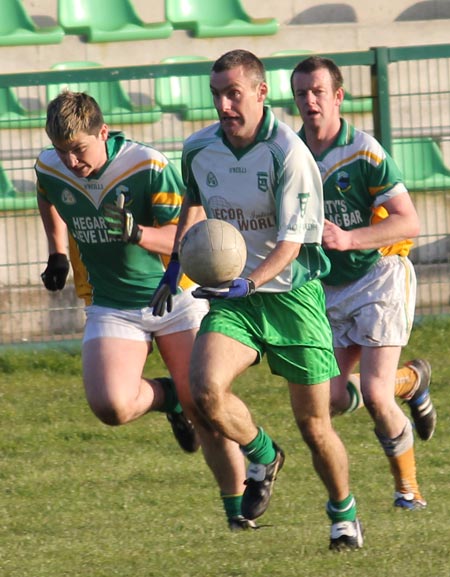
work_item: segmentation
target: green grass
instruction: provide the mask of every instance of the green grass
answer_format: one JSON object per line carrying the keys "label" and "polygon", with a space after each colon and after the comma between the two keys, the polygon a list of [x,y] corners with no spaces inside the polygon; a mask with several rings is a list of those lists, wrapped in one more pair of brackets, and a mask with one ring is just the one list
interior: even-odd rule
{"label": "green grass", "polygon": [[[392,482],[387,463],[374,437],[372,424],[364,411],[334,421],[350,452],[352,484],[366,531],[365,547],[359,552],[339,554],[328,552],[328,521],[324,511],[326,494],[313,471],[309,456],[294,425],[284,382],[270,375],[265,364],[249,370],[236,385],[237,392],[248,401],[255,417],[287,452],[286,464],[276,484],[273,502],[261,522],[268,525],[257,531],[235,534],[228,531],[215,483],[200,454],[188,455],[179,451],[164,415],[154,413],[126,427],[108,428],[93,417],[84,398],[80,375],[81,361],[76,350],[36,351],[9,350],[0,352],[0,573],[2,577],[239,577],[448,577],[450,548],[450,454],[448,386],[450,382],[449,346],[450,319],[417,324],[402,360],[419,356],[428,358],[433,366],[433,398],[438,411],[438,429],[430,443],[416,442],[419,479],[429,505],[425,512],[403,512],[392,508]],[[148,359],[147,374],[161,374],[161,362],[157,353]]]}

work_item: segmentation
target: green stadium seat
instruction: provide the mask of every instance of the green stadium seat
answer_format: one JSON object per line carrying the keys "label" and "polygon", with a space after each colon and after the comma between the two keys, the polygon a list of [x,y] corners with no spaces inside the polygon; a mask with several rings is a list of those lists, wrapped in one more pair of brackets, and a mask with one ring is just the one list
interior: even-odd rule
{"label": "green stadium seat", "polygon": [[[287,107],[291,110],[293,103],[293,98],[290,83],[290,78],[293,67],[287,69],[283,68],[271,69],[266,69],[266,79],[268,84],[269,90],[268,96],[266,102],[272,106],[277,107]],[[299,57],[306,56],[311,53],[311,51],[287,50],[283,50],[272,53],[269,57],[288,56],[297,56]]]}
{"label": "green stadium seat", "polygon": [[7,173],[0,163],[0,198],[2,199],[7,198],[14,197],[16,193],[15,188],[10,179]]}
{"label": "green stadium seat", "polygon": [[14,196],[4,197],[0,196],[0,212],[10,211],[33,210],[37,210],[37,201],[36,194],[29,194],[21,193]]}
{"label": "green stadium seat", "polygon": [[[87,81],[53,84],[47,85],[47,102],[49,102],[65,89],[69,89],[74,91],[85,92],[92,96],[99,104],[102,109],[106,123],[113,125],[148,123],[153,123],[161,120],[162,112],[159,106],[152,105],[146,106],[138,106],[132,103],[129,96],[122,86],[120,82],[116,80],[110,81]],[[84,61],[73,61],[54,64],[52,68],[58,70],[69,70],[101,67],[99,63]]]}
{"label": "green stadium seat", "polygon": [[[195,121],[217,120],[217,113],[214,107],[212,96],[210,90],[210,79],[209,74],[204,74],[180,76],[176,75],[155,78],[155,100],[164,112],[170,112],[179,114],[182,120]],[[167,64],[208,61],[207,57],[197,56],[173,56],[160,61]]]}
{"label": "green stadium seat", "polygon": [[9,87],[2,87],[0,90],[0,129],[25,128],[34,128],[43,127],[45,124],[45,112],[39,111],[36,113],[32,113],[24,108],[19,101],[15,92]]}
{"label": "green stadium seat", "polygon": [[173,33],[173,25],[169,22],[144,23],[137,14],[131,0],[58,0],[58,19],[66,34],[74,34],[86,37],[87,41],[93,43],[157,39],[167,38]]}
{"label": "green stadium seat", "polygon": [[359,97],[353,95],[346,91],[344,95],[344,99],[341,105],[340,109],[342,113],[354,113],[352,114],[361,113],[371,113],[373,109],[373,98],[364,96]]}
{"label": "green stadium seat", "polygon": [[14,122],[24,120],[28,117],[27,111],[25,109],[20,103],[14,91],[8,87],[0,88],[0,125],[6,124],[9,128],[11,122]]}
{"label": "green stadium seat", "polygon": [[37,203],[35,190],[33,193],[18,192],[9,177],[4,167],[0,164],[0,212],[18,210],[22,210],[37,209]]}
{"label": "green stadium seat", "polygon": [[216,37],[239,36],[272,35],[277,33],[280,23],[274,18],[251,18],[242,7],[240,0],[220,0],[220,6],[212,0],[165,0],[165,11],[166,19],[171,22],[175,29],[189,29],[195,37]]}
{"label": "green stadium seat", "polygon": [[64,36],[64,30],[58,25],[47,27],[37,27],[26,11],[21,0],[1,0],[0,37],[0,46],[36,45],[61,43]]}
{"label": "green stadium seat", "polygon": [[[269,87],[269,94],[267,102],[273,106],[287,108],[290,114],[294,116],[299,115],[298,110],[294,102],[290,84],[290,79],[293,68],[287,69],[282,68],[274,70],[268,70],[266,74]],[[368,97],[356,97],[349,93],[345,92],[344,100],[341,106],[341,113],[366,113],[372,111],[372,98]],[[301,57],[306,57],[311,51],[284,50],[273,53],[270,57],[283,56],[288,56],[299,55],[299,61]]]}
{"label": "green stadium seat", "polygon": [[181,164],[182,150],[180,149],[178,150],[162,150],[163,154],[174,164],[181,176]]}
{"label": "green stadium seat", "polygon": [[413,138],[403,138],[393,139],[392,144],[392,155],[397,163],[402,172],[407,188],[412,191],[443,190],[450,189],[450,168],[445,165],[441,150],[437,142],[432,137],[417,137]]}

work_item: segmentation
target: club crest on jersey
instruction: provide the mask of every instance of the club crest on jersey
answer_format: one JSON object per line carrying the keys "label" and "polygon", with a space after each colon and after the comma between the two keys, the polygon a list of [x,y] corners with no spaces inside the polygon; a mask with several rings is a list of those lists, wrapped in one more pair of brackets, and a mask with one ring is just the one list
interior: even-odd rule
{"label": "club crest on jersey", "polygon": [[61,199],[64,204],[69,205],[74,205],[76,202],[75,196],[73,194],[70,190],[65,188],[62,192],[61,195]]}
{"label": "club crest on jersey", "polygon": [[207,186],[212,187],[216,187],[218,186],[218,182],[216,177],[213,172],[209,172],[206,180]]}
{"label": "club crest on jersey", "polygon": [[310,196],[310,193],[299,193],[297,196],[300,206],[300,216],[303,217],[305,216],[308,200]]}
{"label": "club crest on jersey", "polygon": [[269,179],[268,174],[267,172],[258,172],[257,175],[257,183],[258,189],[262,191],[263,192],[267,192],[268,188]]}
{"label": "club crest on jersey", "polygon": [[336,180],[336,185],[335,185],[338,191],[342,193],[348,192],[351,188],[351,186],[349,174],[344,171],[340,171],[337,173]]}

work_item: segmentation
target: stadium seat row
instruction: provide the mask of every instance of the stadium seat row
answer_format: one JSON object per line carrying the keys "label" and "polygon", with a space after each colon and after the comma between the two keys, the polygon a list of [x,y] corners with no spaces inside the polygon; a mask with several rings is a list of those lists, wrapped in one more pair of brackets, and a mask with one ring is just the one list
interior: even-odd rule
{"label": "stadium seat row", "polygon": [[[450,190],[450,168],[446,166],[438,143],[432,137],[417,137],[415,138],[398,138],[393,140],[393,156],[401,169],[408,189],[415,192],[440,190]],[[32,208],[36,206],[35,194],[23,193],[17,191],[6,171],[0,164],[0,211]],[[181,157],[181,149],[164,151],[166,155],[176,166],[180,171]]]}
{"label": "stadium seat row", "polygon": [[[46,101],[50,101],[64,88],[80,91],[86,91],[98,101],[104,111],[106,122],[110,124],[134,124],[151,123],[159,121],[163,112],[177,113],[183,121],[202,121],[215,120],[217,116],[210,93],[209,74],[170,75],[155,78],[155,92],[153,104],[142,106],[135,105],[119,80],[107,81],[91,81],[73,82],[69,84],[51,84],[46,87]],[[22,105],[11,87],[0,88],[0,128],[29,128],[42,127],[45,122],[45,111],[30,113]],[[286,108],[291,115],[299,114],[293,102],[290,86],[290,69],[276,69],[267,71],[267,79],[269,86],[269,96],[267,102],[273,106]],[[372,112],[372,99],[368,97],[355,97],[346,92],[342,109],[344,113]],[[82,69],[101,67],[99,63],[84,61],[73,61],[56,64],[51,68],[59,70]],[[162,60],[161,64],[171,64],[208,61],[206,57],[194,55],[168,57]],[[291,51],[275,52],[272,56],[295,54]],[[306,52],[294,52],[300,57]]]}
{"label": "stadium seat row", "polygon": [[277,34],[279,24],[276,18],[251,18],[242,7],[240,0],[220,0],[220,8],[210,0],[165,0],[165,21],[146,23],[139,17],[131,0],[58,0],[58,24],[50,27],[37,27],[20,0],[2,0],[2,17],[0,21],[0,46],[50,44],[60,43],[66,34],[83,36],[87,41],[92,43],[159,39],[168,38],[176,28],[187,30],[195,37],[213,37],[267,35]]}

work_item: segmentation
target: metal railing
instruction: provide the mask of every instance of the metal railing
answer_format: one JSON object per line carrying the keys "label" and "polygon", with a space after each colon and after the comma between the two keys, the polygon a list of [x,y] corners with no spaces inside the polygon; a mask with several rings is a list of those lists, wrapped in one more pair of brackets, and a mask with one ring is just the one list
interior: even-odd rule
{"label": "metal railing", "polygon": [[[50,294],[43,288],[39,276],[47,260],[46,241],[36,208],[33,165],[39,151],[50,144],[44,130],[47,102],[65,86],[88,91],[99,100],[111,128],[124,130],[127,136],[154,145],[177,163],[185,137],[216,119],[209,90],[209,74],[211,62],[200,60],[189,62],[181,61],[148,66],[110,67],[96,66],[92,63],[64,63],[62,68],[42,72],[0,75],[0,344],[34,341],[57,341],[79,337],[84,323],[83,304],[76,298],[71,283],[61,294]],[[335,60],[343,72],[347,96],[342,111],[350,122],[376,136],[400,164],[421,218],[422,231],[411,254],[418,274],[418,314],[448,314],[450,309],[450,202],[450,175],[447,181],[445,170],[450,169],[450,45],[395,48],[378,47],[367,51],[323,54]],[[302,57],[297,53],[263,59],[268,73],[269,100],[279,118],[297,130],[302,125],[289,92],[289,73]]]}

